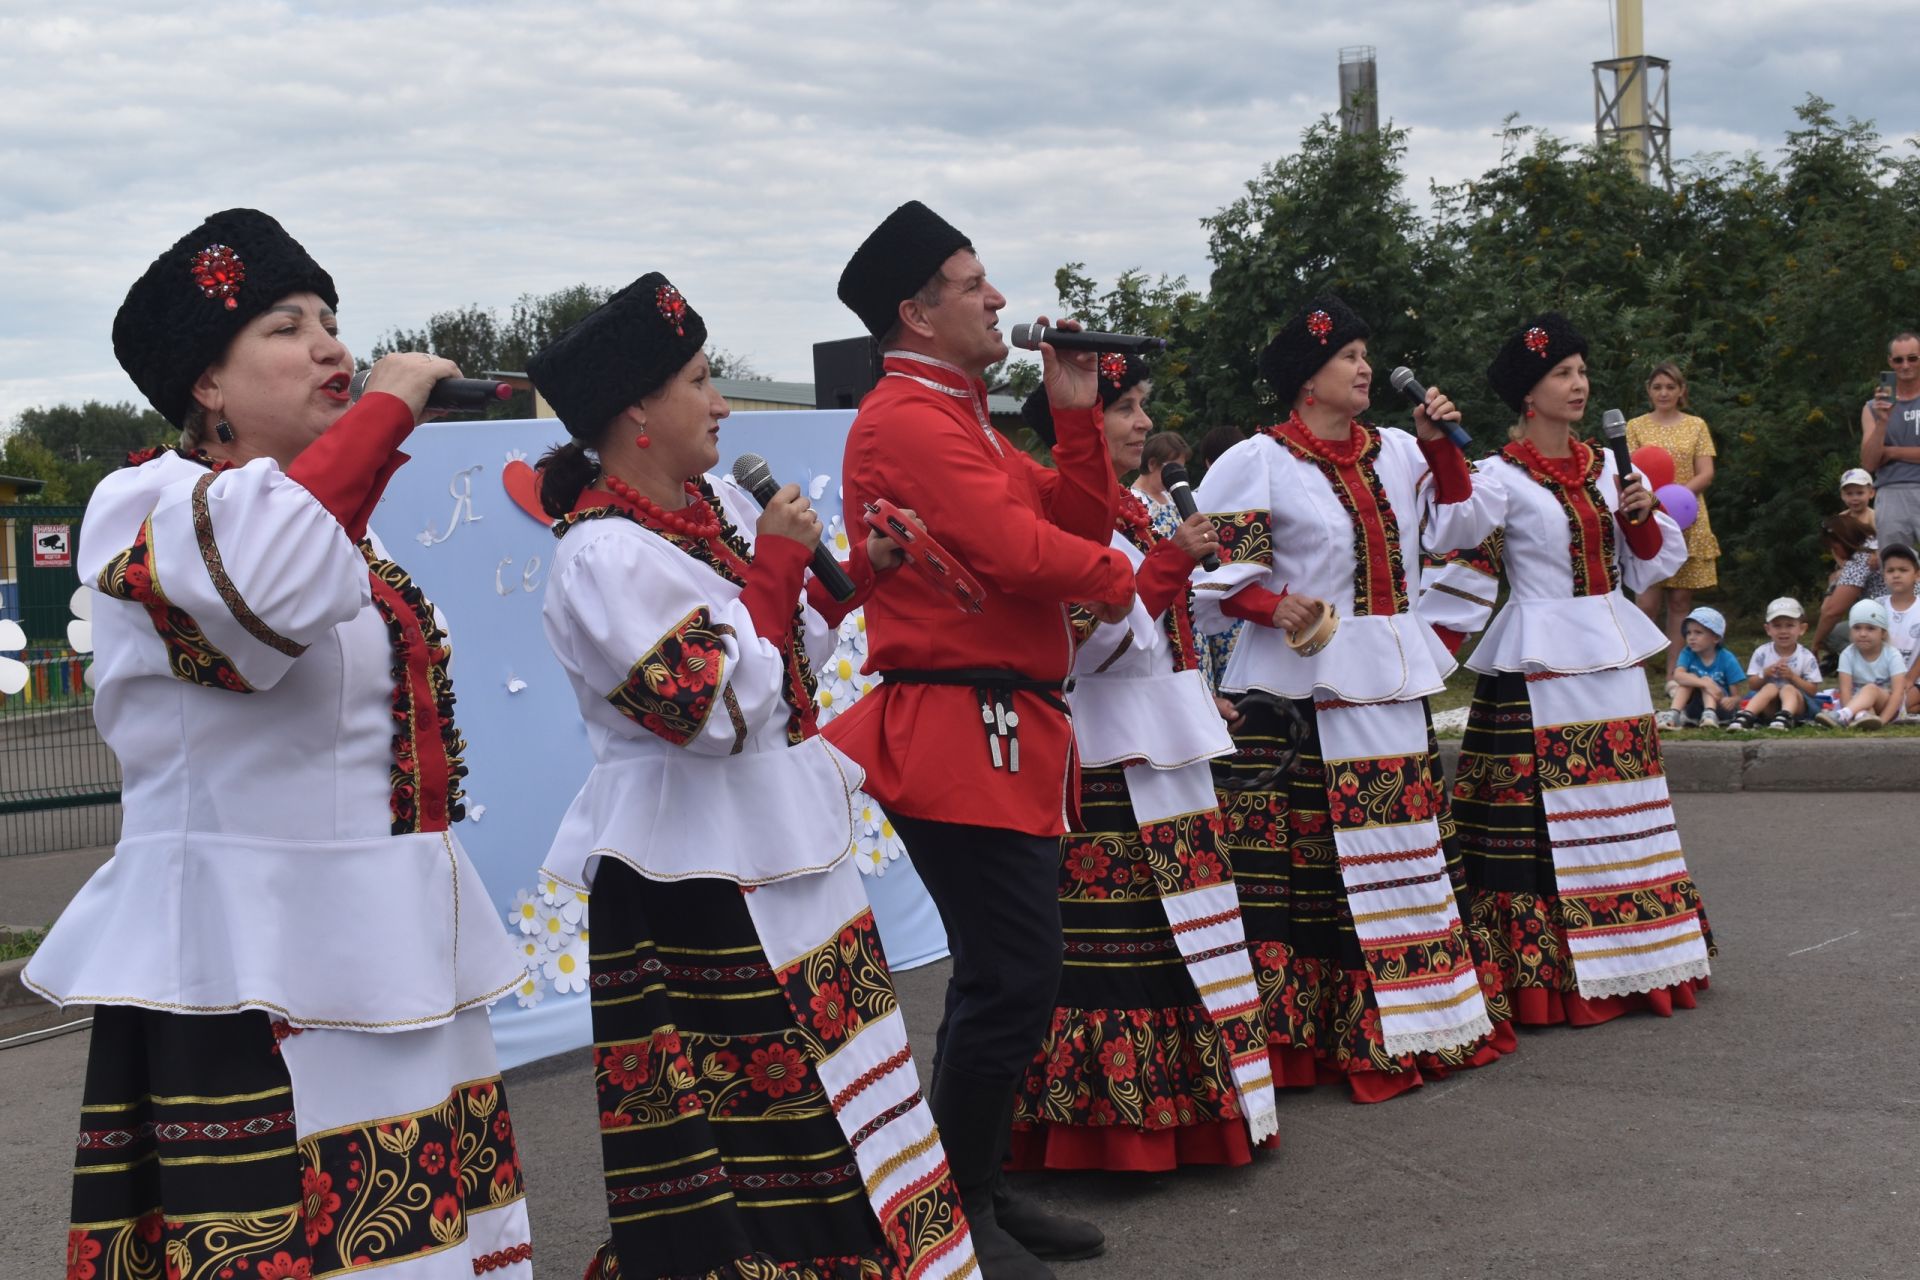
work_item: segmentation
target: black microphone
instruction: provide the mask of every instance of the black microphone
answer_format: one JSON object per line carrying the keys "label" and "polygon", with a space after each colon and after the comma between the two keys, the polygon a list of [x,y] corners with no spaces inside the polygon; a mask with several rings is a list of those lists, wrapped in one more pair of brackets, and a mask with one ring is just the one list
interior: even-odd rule
{"label": "black microphone", "polygon": [[[511,397],[514,389],[510,383],[492,379],[444,378],[436,382],[428,397],[426,408],[448,410],[482,410],[494,401],[502,401]],[[371,365],[357,371],[350,380],[349,395],[351,400],[358,401],[364,393],[367,380],[373,369]]]}
{"label": "black microphone", "polygon": [[[1183,520],[1189,519],[1197,514],[1197,505],[1191,489],[1188,475],[1183,465],[1177,462],[1169,462],[1162,467],[1161,477],[1170,497]],[[1218,555],[1209,550],[1199,563],[1207,571],[1217,570],[1221,565]]]}
{"label": "black microphone", "polygon": [[[1424,407],[1428,390],[1420,385],[1411,369],[1405,366],[1394,368],[1389,377],[1390,386],[1404,394],[1415,406]],[[1471,446],[1471,438],[1458,423],[1450,420],[1435,420],[1434,425],[1440,428],[1455,445],[1465,453]]]}
{"label": "black microphone", "polygon": [[[1624,484],[1627,479],[1636,473],[1629,449],[1625,414],[1617,409],[1609,409],[1602,414],[1602,431],[1615,457],[1619,482]],[[1637,525],[1644,521],[1645,516],[1628,516],[1629,523]]]}
{"label": "black microphone", "polygon": [[[768,463],[761,456],[751,453],[742,453],[732,467],[733,480],[751,493],[763,509],[775,498],[780,486],[771,473]],[[814,547],[810,563],[814,575],[836,600],[844,602],[855,594],[855,585],[833,555],[824,539]]]}
{"label": "black microphone", "polygon": [[1060,351],[1111,352],[1136,355],[1165,350],[1168,345],[1167,339],[1138,335],[1126,335],[1086,330],[1070,331],[1038,324],[1016,324],[1011,331],[1010,342],[1012,346],[1028,350],[1037,350],[1044,341]]}

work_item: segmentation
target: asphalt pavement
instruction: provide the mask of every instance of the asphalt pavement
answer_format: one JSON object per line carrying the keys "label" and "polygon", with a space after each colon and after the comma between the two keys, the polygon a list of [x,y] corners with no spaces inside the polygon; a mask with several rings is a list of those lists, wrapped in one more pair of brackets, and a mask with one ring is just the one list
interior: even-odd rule
{"label": "asphalt pavement", "polygon": [[[1333,1088],[1281,1097],[1281,1147],[1241,1170],[1189,1170],[1167,1175],[1039,1175],[1021,1181],[1053,1206],[1099,1220],[1110,1236],[1106,1257],[1057,1266],[1062,1280],[1236,1276],[1492,1277],[1516,1280],[1749,1280],[1873,1280],[1920,1275],[1920,1088],[1913,1069],[1920,1015],[1920,843],[1903,796],[1753,792],[1677,796],[1680,829],[1720,947],[1711,988],[1696,1011],[1524,1035],[1518,1055],[1376,1107],[1355,1106]],[[0,1276],[59,1276],[86,1036],[81,1032],[0,1052]],[[604,1229],[590,1072],[584,1050],[509,1072],[508,1085],[530,1189],[539,1280],[575,1280]],[[945,964],[897,977],[915,1045],[930,1045]]]}

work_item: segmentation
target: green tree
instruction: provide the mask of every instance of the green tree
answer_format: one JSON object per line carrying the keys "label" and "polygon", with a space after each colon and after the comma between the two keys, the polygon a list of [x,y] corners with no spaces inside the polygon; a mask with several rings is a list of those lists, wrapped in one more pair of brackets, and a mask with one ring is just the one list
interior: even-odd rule
{"label": "green tree", "polygon": [[0,474],[44,481],[44,488],[38,494],[21,496],[22,503],[42,505],[70,505],[84,502],[91,489],[76,491],[72,475],[75,464],[65,463],[47,446],[26,433],[16,430],[0,439]]}
{"label": "green tree", "polygon": [[1201,401],[1196,360],[1206,327],[1207,306],[1183,276],[1150,276],[1136,268],[1122,273],[1111,287],[1104,290],[1084,271],[1084,263],[1072,262],[1057,270],[1054,281],[1062,313],[1080,320],[1088,328],[1117,333],[1137,333],[1167,339],[1169,348],[1149,359],[1154,384],[1149,409],[1157,429],[1185,431],[1196,424],[1196,407]]}

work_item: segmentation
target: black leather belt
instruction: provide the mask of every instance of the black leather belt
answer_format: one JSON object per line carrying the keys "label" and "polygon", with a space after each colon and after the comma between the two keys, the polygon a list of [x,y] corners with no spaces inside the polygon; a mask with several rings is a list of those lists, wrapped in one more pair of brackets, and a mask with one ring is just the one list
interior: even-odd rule
{"label": "black leather belt", "polygon": [[1012,704],[1015,691],[1033,693],[1045,704],[1065,714],[1071,714],[1063,695],[1071,688],[1071,679],[1046,680],[1029,677],[1018,671],[988,668],[958,668],[954,669],[897,669],[878,672],[884,682],[902,685],[950,686],[972,688],[978,699],[993,767],[1019,773],[1018,725],[1019,717]]}

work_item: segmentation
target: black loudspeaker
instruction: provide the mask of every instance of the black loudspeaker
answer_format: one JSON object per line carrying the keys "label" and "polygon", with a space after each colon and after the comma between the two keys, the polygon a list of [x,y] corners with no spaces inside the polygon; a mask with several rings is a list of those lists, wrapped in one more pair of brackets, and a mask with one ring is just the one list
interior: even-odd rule
{"label": "black loudspeaker", "polygon": [[815,400],[816,409],[854,409],[877,382],[879,364],[875,342],[869,337],[862,337],[815,343],[813,349]]}

